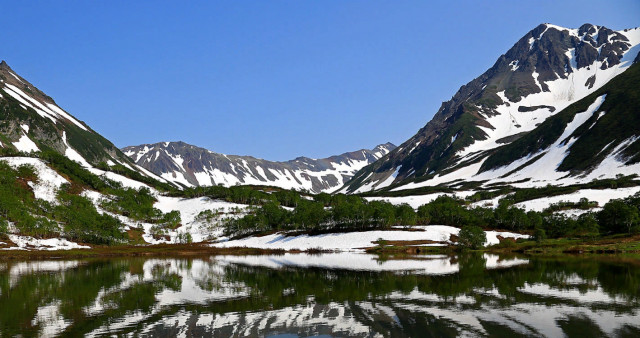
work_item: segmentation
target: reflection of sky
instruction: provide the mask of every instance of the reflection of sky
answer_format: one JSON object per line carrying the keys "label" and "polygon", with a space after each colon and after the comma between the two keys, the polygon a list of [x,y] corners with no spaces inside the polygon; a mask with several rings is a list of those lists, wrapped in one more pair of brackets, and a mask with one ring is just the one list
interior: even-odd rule
{"label": "reflection of sky", "polygon": [[[235,265],[256,266],[273,269],[285,267],[317,267],[330,269],[380,271],[398,271],[408,269],[422,275],[438,275],[456,273],[460,268],[457,259],[441,255],[403,260],[376,261],[373,256],[356,253],[338,253],[317,255],[296,254],[253,256],[218,256],[211,259],[151,259],[144,261],[140,275],[125,270],[118,286],[99,292],[93,304],[83,310],[87,316],[99,316],[104,311],[105,297],[111,292],[129,288],[137,283],[153,283],[158,276],[174,276],[180,280],[178,289],[163,288],[155,296],[156,302],[149,312],[136,311],[121,318],[114,318],[106,325],[93,330],[88,336],[111,334],[130,328],[152,335],[170,329],[185,335],[201,332],[224,335],[289,337],[313,335],[320,336],[330,334],[321,330],[352,336],[371,336],[371,322],[384,323],[384,327],[402,332],[403,318],[429,316],[445,322],[458,329],[460,334],[475,335],[489,334],[485,330],[485,322],[495,323],[526,335],[561,336],[565,333],[557,323],[574,318],[583,319],[595,325],[605,334],[611,336],[624,326],[637,327],[640,314],[638,304],[609,294],[593,279],[585,279],[574,273],[553,277],[562,281],[562,288],[539,282],[527,283],[514,289],[520,300],[516,301],[513,294],[502,294],[497,287],[478,287],[457,296],[443,296],[416,288],[408,292],[397,291],[351,302],[318,303],[312,295],[304,303],[265,311],[215,313],[215,304],[249,297],[253,290],[241,282],[231,281],[225,276],[226,269]],[[43,273],[49,274],[83,267],[84,261],[35,261],[29,262],[7,263],[0,272],[8,274],[11,285],[17,285],[24,276]],[[55,299],[44,302],[38,309],[31,324],[41,327],[40,336],[52,336],[62,333],[72,322],[61,315],[61,302]],[[486,268],[507,268],[517,265],[528,264],[528,260],[517,258],[502,259],[498,256],[484,254]]]}

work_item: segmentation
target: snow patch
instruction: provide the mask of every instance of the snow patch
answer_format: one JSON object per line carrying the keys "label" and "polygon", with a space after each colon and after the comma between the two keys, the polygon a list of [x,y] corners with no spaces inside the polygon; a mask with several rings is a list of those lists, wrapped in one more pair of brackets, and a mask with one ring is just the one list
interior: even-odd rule
{"label": "snow patch", "polygon": [[23,236],[11,234],[7,234],[10,240],[18,246],[16,247],[5,248],[4,250],[13,250],[17,249],[22,250],[59,250],[82,249],[90,249],[90,247],[77,244],[62,238],[38,239],[28,236]]}
{"label": "snow patch", "polygon": [[31,165],[35,168],[38,178],[37,183],[30,182],[30,185],[33,190],[35,198],[45,200],[52,203],[57,203],[56,197],[57,191],[61,185],[68,182],[66,179],[61,176],[55,171],[47,166],[41,159],[26,157],[7,157],[3,158],[0,158],[0,160],[4,161],[14,168],[16,168],[22,165]]}
{"label": "snow patch", "polygon": [[35,143],[25,134],[23,134],[19,140],[15,142],[12,143],[17,150],[20,151],[28,153],[32,152],[36,152],[40,150],[39,149]]}
{"label": "snow patch", "polygon": [[[399,230],[387,231],[383,230],[363,231],[344,233],[334,233],[318,235],[307,235],[289,236],[279,233],[256,237],[250,237],[211,244],[216,247],[245,247],[271,249],[283,249],[288,250],[295,249],[304,250],[320,248],[324,250],[347,251],[362,251],[363,248],[375,246],[374,242],[381,238],[392,241],[426,240],[450,243],[451,235],[458,235],[459,229],[451,226],[435,225],[428,226],[415,226],[411,228],[424,231],[413,231]],[[499,244],[497,236],[516,238],[528,238],[528,236],[514,233],[487,231],[487,245]]]}

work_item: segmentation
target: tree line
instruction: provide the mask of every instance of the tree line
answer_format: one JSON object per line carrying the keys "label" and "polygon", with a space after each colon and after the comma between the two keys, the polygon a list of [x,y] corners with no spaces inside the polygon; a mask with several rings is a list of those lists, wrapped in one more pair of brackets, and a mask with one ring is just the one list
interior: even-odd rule
{"label": "tree line", "polygon": [[495,208],[477,206],[471,207],[470,201],[452,196],[444,195],[415,209],[406,204],[394,205],[386,201],[368,200],[358,196],[339,194],[335,195],[323,194],[314,195],[313,200],[300,199],[295,207],[285,207],[276,200],[268,200],[243,217],[222,220],[223,233],[230,237],[277,231],[305,231],[314,233],[380,229],[387,229],[393,226],[406,226],[438,224],[458,227],[473,226],[485,229],[498,229],[510,231],[532,233],[537,239],[567,237],[590,237],[621,233],[640,233],[640,193],[625,199],[609,201],[599,212],[586,212],[577,217],[571,217],[556,211],[570,209],[588,209],[597,207],[597,203],[583,199],[576,203],[564,202],[552,205],[542,211],[526,211],[513,205],[508,199],[504,200]]}

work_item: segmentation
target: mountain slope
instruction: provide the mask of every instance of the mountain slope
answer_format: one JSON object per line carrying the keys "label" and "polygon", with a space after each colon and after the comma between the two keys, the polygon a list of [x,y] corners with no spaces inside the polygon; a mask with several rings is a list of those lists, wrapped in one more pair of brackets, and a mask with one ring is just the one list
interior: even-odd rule
{"label": "mountain slope", "polygon": [[531,132],[512,143],[501,147],[482,162],[478,173],[474,179],[488,179],[498,176],[506,182],[526,179],[543,183],[554,180],[559,184],[582,181],[605,177],[612,177],[618,174],[629,174],[640,173],[640,77],[640,64],[636,63],[625,72],[615,78],[598,90],[583,99],[578,101],[547,120]]}
{"label": "mountain slope", "polygon": [[348,192],[359,192],[392,188],[424,186],[446,183],[440,177],[452,172],[458,172],[454,180],[464,180],[476,174],[479,168],[473,165],[483,161],[500,147],[515,141],[533,130],[547,119],[577,101],[594,92],[629,67],[638,56],[640,37],[640,29],[613,31],[605,27],[586,24],[577,29],[569,29],[543,23],[524,36],[486,72],[461,88],[450,101],[444,102],[431,121],[415,135],[382,159],[358,172],[342,190]]}
{"label": "mountain slope", "polygon": [[239,184],[270,185],[290,189],[304,189],[315,193],[332,191],[342,186],[357,171],[395,149],[395,145],[390,143],[382,144],[370,150],[364,149],[322,159],[314,159],[303,157],[284,162],[269,161],[247,156],[224,155],[181,142],[166,142],[125,147],[123,151],[139,165],[169,181],[187,186],[205,186],[218,185],[231,186]]}
{"label": "mountain slope", "polygon": [[119,165],[147,176],[154,176],[138,167],[112,143],[91,129],[88,125],[72,116],[57,105],[54,100],[12,70],[4,60],[0,64],[0,154],[14,154],[18,152],[28,153],[46,150],[52,150],[82,164],[86,167]]}

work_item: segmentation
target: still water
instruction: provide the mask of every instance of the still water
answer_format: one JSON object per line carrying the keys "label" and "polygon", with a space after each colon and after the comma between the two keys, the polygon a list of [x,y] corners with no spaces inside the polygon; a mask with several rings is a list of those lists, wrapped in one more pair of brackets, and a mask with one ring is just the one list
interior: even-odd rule
{"label": "still water", "polygon": [[199,258],[127,258],[92,260],[65,260],[0,262],[0,337],[83,336],[125,336],[308,337],[428,337],[481,336],[512,337],[529,336],[568,337],[640,337],[640,261],[631,259],[579,257],[561,258],[501,257],[493,255],[423,256],[400,260],[381,260],[376,256],[352,253],[318,255],[292,254],[268,256],[219,256]]}

